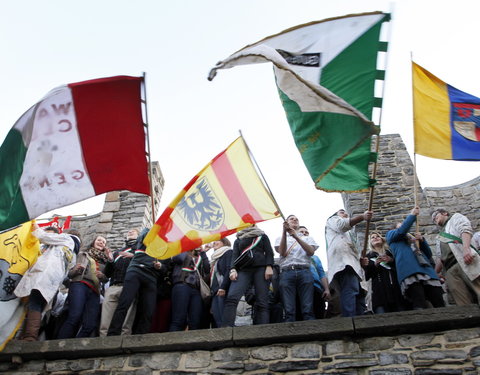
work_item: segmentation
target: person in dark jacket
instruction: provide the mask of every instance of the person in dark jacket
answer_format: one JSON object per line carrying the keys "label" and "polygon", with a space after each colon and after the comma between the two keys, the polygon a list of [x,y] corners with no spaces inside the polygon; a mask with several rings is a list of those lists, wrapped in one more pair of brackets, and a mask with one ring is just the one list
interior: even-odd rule
{"label": "person in dark jacket", "polygon": [[204,305],[200,291],[200,276],[204,279],[208,279],[210,272],[210,264],[206,253],[200,248],[182,253],[171,258],[173,264],[172,281],[173,285],[172,292],[172,317],[170,327],[170,331],[181,331],[186,329],[193,330],[200,329],[202,324],[202,319],[204,315]]}
{"label": "person in dark jacket", "polygon": [[414,237],[408,233],[410,228],[416,220],[420,210],[416,206],[402,223],[398,223],[395,229],[388,231],[386,235],[387,242],[395,259],[398,280],[403,294],[407,299],[411,301],[414,309],[421,309],[428,308],[427,300],[435,307],[442,307],[446,304],[443,299],[443,290],[440,282],[439,277],[430,263],[432,257],[432,253],[428,244],[422,236],[418,233]]}
{"label": "person in dark jacket", "polygon": [[132,334],[140,334],[149,333],[153,315],[155,309],[157,292],[157,279],[163,276],[168,268],[168,261],[160,261],[146,254],[143,240],[148,232],[146,228],[138,238],[135,247],[135,254],[131,260],[126,273],[123,288],[119,300],[118,305],[113,315],[108,331],[107,336],[120,335],[128,310],[137,297],[137,308],[135,321],[132,330]]}
{"label": "person in dark jacket", "polygon": [[406,300],[403,298],[397,278],[395,262],[392,254],[388,248],[385,240],[379,232],[372,232],[369,236],[369,251],[366,255],[366,261],[362,260],[362,264],[365,271],[366,280],[372,280],[372,308],[375,314],[390,312],[401,311],[406,310]]}
{"label": "person in dark jacket", "polygon": [[230,282],[229,273],[231,264],[232,254],[231,243],[227,238],[223,238],[213,242],[213,247],[214,251],[210,260],[211,269],[210,276],[210,283],[212,295],[212,299],[211,312],[213,316],[215,327],[221,327],[224,307],[225,298],[228,292],[231,281]]}
{"label": "person in dark jacket", "polygon": [[[255,308],[258,313],[256,323],[261,324],[269,324],[269,307],[268,286],[273,273],[272,267],[274,263],[272,246],[268,237],[264,232],[254,225],[237,233],[237,238],[234,243],[231,267],[229,277],[232,282],[225,303],[222,325],[225,327],[234,326],[237,305],[249,286],[253,281],[256,296],[255,303]],[[235,260],[249,247],[253,253],[253,259],[252,263],[241,269],[237,269],[235,265]]]}
{"label": "person in dark jacket", "polygon": [[[113,253],[113,262],[110,262],[105,266],[104,275],[110,279],[110,285],[105,291],[104,299],[102,305],[101,317],[99,333],[100,336],[106,336],[113,315],[118,304],[119,298],[123,289],[124,281],[129,264],[134,255],[134,250],[139,234],[139,229],[132,228],[128,231],[126,237],[125,246]],[[130,335],[131,333],[136,310],[136,303],[132,303],[130,307],[122,329],[122,334]]]}

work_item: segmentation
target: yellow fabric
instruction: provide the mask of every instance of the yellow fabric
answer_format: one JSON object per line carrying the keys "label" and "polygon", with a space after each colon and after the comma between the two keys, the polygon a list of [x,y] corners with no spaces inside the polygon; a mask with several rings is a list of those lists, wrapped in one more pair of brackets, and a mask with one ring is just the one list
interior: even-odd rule
{"label": "yellow fabric", "polygon": [[33,221],[30,221],[10,230],[0,234],[0,258],[6,261],[11,266],[7,269],[9,273],[23,275],[36,261],[40,253],[40,245],[38,239],[31,234]]}
{"label": "yellow fabric", "polygon": [[446,84],[428,71],[416,64],[412,62],[413,88],[415,153],[434,158],[447,159],[452,159],[450,117],[450,102]]}
{"label": "yellow fabric", "polygon": [[[23,275],[36,261],[40,253],[40,244],[37,238],[31,234],[33,220],[10,230],[0,233],[0,258],[9,264],[8,273],[14,275]],[[3,314],[0,318],[0,351],[2,351],[7,343],[14,337],[17,331],[21,326],[25,317],[25,305],[20,303],[20,299],[7,296],[8,300],[4,300],[0,301],[0,310]]]}
{"label": "yellow fabric", "polygon": [[[165,259],[180,253],[219,239],[229,234],[253,225],[247,219],[243,220],[244,215],[255,215],[255,222],[265,221],[279,216],[279,210],[257,173],[252,163],[243,138],[239,137],[224,152],[220,154],[204,167],[187,186],[179,193],[149,232],[144,240],[147,254],[158,259]],[[209,204],[203,204],[208,200]]]}

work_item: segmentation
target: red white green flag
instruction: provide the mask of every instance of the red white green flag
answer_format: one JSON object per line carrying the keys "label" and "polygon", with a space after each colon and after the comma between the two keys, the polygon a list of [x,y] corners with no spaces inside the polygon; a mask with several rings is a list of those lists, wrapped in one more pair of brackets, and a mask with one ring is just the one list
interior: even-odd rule
{"label": "red white green flag", "polygon": [[280,213],[272,197],[255,170],[243,138],[239,137],[225,150],[218,155],[201,170],[184,188],[171,203],[159,218],[147,235],[144,242],[148,254],[159,259],[165,259],[227,236],[255,223],[279,217]]}
{"label": "red white green flag", "polygon": [[7,229],[50,211],[109,191],[124,190],[149,194],[148,167],[145,149],[145,135],[142,118],[141,91],[142,77],[117,76],[70,84],[54,89],[24,114],[9,132],[0,149],[0,230]]}

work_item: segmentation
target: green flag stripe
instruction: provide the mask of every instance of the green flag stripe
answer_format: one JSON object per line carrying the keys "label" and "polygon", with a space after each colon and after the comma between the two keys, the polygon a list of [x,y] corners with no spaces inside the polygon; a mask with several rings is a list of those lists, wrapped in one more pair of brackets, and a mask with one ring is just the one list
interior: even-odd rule
{"label": "green flag stripe", "polygon": [[388,42],[384,41],[380,41],[379,44],[379,51],[383,52],[387,52],[388,50]]}
{"label": "green flag stripe", "polygon": [[[280,95],[296,145],[311,176],[317,187],[325,190],[340,191],[344,190],[357,191],[367,189],[370,183],[367,171],[370,158],[369,150],[365,151],[370,145],[371,128],[365,125],[364,121],[357,117],[343,114],[319,112],[302,112],[297,103],[289,99],[283,92],[279,90]],[[335,175],[339,174],[346,175],[339,186],[337,181],[331,184],[337,183],[337,188],[325,188],[322,178],[327,178],[331,172],[343,164],[343,160],[348,160],[351,164],[342,168]],[[358,152],[357,146],[362,147]],[[332,181],[337,177],[332,176]]]}
{"label": "green flag stripe", "polygon": [[23,171],[23,167],[27,149],[24,144],[21,133],[15,129],[11,129],[0,149],[0,191],[2,192],[0,195],[0,230],[7,229],[16,225],[30,220],[23,199],[19,182]]}
{"label": "green flag stripe", "polygon": [[377,70],[376,77],[377,80],[385,80],[385,71],[383,70]]}
{"label": "green flag stripe", "polygon": [[322,69],[320,84],[328,89],[364,114],[367,118],[371,119],[373,104],[374,88],[377,71],[376,67],[377,61],[377,53],[379,45],[379,35],[384,18],[368,30],[353,43],[346,48]]}
{"label": "green flag stripe", "polygon": [[383,98],[375,97],[373,101],[373,106],[377,108],[382,108],[383,102]]}

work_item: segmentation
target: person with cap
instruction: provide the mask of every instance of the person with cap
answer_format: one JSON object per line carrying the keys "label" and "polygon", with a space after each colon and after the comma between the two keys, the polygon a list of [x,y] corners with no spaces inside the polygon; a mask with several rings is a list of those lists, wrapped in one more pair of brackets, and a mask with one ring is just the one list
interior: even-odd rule
{"label": "person with cap", "polygon": [[75,265],[76,253],[78,253],[81,241],[79,232],[74,229],[70,229],[61,234],[58,233],[58,229],[51,227],[47,227],[44,231],[35,222],[33,225],[34,230],[32,234],[39,239],[41,243],[48,246],[42,248],[42,253],[34,264],[24,275],[18,284],[14,292],[17,297],[29,297],[28,304],[28,308],[22,340],[29,341],[37,341],[42,318],[42,313],[51,308],[51,303],[69,271]]}

